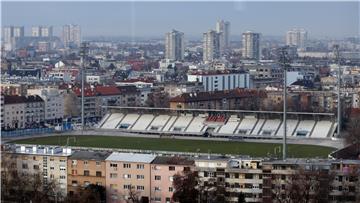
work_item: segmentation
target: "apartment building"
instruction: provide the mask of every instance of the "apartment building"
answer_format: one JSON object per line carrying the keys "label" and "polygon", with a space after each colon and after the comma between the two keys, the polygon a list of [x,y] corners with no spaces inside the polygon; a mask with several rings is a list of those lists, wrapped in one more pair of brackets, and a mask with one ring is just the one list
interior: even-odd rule
{"label": "apartment building", "polygon": [[16,168],[19,173],[23,173],[31,175],[34,174],[38,174],[42,176],[43,182],[45,187],[47,183],[54,182],[57,187],[56,190],[60,192],[56,198],[59,200],[67,196],[67,159],[72,153],[71,148],[53,147],[24,146],[17,146],[12,152],[16,160]]}
{"label": "apartment building", "polygon": [[132,199],[135,199],[142,202],[150,202],[152,198],[151,195],[151,179],[156,177],[151,175],[151,162],[155,159],[156,155],[146,154],[134,154],[113,152],[106,160],[106,184],[107,202],[114,203],[124,203]]}
{"label": "apartment building", "polygon": [[16,96],[4,95],[4,106],[3,104],[4,109],[3,113],[4,113],[4,130],[16,129],[27,128],[39,126],[44,122],[44,101],[40,97],[36,95],[32,96]]}
{"label": "apartment building", "polygon": [[170,99],[170,108],[177,109],[222,109],[226,110],[235,109],[242,109],[251,108],[251,105],[255,105],[258,99],[266,97],[266,93],[262,91],[243,89],[237,88],[237,89],[221,91],[203,92],[185,93]]}
{"label": "apartment building", "polygon": [[105,188],[106,182],[106,167],[105,160],[110,154],[110,152],[94,151],[76,151],[69,157],[67,162],[68,170],[68,178],[67,182],[68,186],[68,193],[71,197],[71,195],[79,194],[79,190],[82,189],[91,184],[104,186]]}
{"label": "apartment building", "polygon": [[216,71],[191,71],[187,74],[189,83],[190,82],[201,82],[204,87],[205,92],[206,91],[218,91],[229,90],[237,88],[250,88],[251,86],[251,81],[249,73],[241,71],[236,71],[224,70],[222,71],[218,70]]}
{"label": "apartment building", "polygon": [[234,158],[212,157],[207,157],[195,158],[196,171],[197,169],[200,181],[199,185],[203,193],[208,194],[212,191],[223,191],[222,193],[214,195],[218,198],[225,202],[238,202],[238,198],[240,193],[244,194],[246,202],[262,202],[262,177],[261,160],[253,160],[248,158],[244,159],[240,158]]}
{"label": "apartment building", "polygon": [[44,101],[45,105],[45,118],[46,122],[51,123],[56,123],[61,122],[64,116],[64,99],[63,92],[56,88],[44,87],[39,87],[41,88],[32,89],[28,89],[28,91],[27,91],[29,95],[37,95],[41,97]]}
{"label": "apartment building", "polygon": [[173,177],[177,174],[181,175],[185,171],[189,171],[194,170],[194,161],[183,157],[174,157],[158,156],[151,162],[151,202],[156,203],[167,203],[174,202],[172,198],[174,190],[173,185]]}

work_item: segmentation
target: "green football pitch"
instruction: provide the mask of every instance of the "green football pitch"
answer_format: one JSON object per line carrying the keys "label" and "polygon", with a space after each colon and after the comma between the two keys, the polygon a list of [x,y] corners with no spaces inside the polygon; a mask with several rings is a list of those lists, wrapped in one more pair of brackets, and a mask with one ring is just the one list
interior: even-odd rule
{"label": "green football pitch", "polygon": [[[63,135],[61,136],[53,136],[38,138],[33,138],[14,141],[14,143],[21,144],[53,145],[65,146],[68,142],[69,146],[93,147],[106,148],[132,149],[145,150],[171,151],[182,152],[190,152],[213,153],[222,154],[245,155],[249,155],[253,157],[281,156],[281,144],[244,142],[240,141],[221,141],[199,140],[178,139],[168,138],[153,138],[133,137],[111,136],[88,136],[84,135],[80,136],[70,136]],[[328,154],[335,150],[334,148],[318,146],[308,145],[288,144],[288,158],[313,158],[317,157],[326,158]]]}

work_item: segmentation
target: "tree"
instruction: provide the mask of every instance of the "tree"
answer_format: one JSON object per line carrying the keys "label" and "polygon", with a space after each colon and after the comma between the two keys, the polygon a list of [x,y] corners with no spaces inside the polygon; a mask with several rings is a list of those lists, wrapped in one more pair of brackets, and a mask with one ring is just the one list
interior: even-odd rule
{"label": "tree", "polygon": [[173,195],[173,200],[182,203],[197,203],[197,201],[199,193],[197,189],[198,181],[198,176],[197,172],[191,171],[184,171],[181,173],[179,173],[174,176],[173,180],[173,184],[175,191]]}
{"label": "tree", "polygon": [[130,203],[138,203],[142,202],[140,200],[140,192],[136,191],[135,190],[133,187],[132,185],[128,192],[128,194],[129,198],[127,202]]}
{"label": "tree", "polygon": [[68,91],[68,93],[64,94],[64,116],[67,117],[73,117],[80,116],[80,111],[78,107],[79,106],[79,102],[78,98],[74,92],[72,91]]}
{"label": "tree", "polygon": [[328,200],[329,190],[330,184],[332,180],[332,174],[327,170],[306,170],[299,168],[296,172],[290,175],[285,176],[280,179],[279,177],[284,175],[279,175],[275,182],[273,191],[273,195],[276,202],[281,203],[291,203],[295,202],[300,203],[310,203],[325,202]]}
{"label": "tree", "polygon": [[360,116],[353,116],[355,117],[351,117],[349,122],[347,126],[347,135],[346,135],[344,140],[346,145],[355,145],[356,150],[357,149],[356,153],[359,154],[360,152]]}
{"label": "tree", "polygon": [[245,197],[244,193],[240,192],[238,196],[238,203],[246,203]]}
{"label": "tree", "polygon": [[50,202],[54,200],[54,193],[58,194],[59,198],[60,191],[57,184],[55,180],[47,182],[44,182],[43,178],[43,174],[39,171],[34,173],[27,173],[22,171],[18,171],[16,167],[16,162],[17,158],[15,154],[3,152],[1,158],[2,156],[1,164],[2,168],[1,173],[2,176],[1,181],[1,200],[5,202],[7,201],[14,202],[36,202],[41,203]]}

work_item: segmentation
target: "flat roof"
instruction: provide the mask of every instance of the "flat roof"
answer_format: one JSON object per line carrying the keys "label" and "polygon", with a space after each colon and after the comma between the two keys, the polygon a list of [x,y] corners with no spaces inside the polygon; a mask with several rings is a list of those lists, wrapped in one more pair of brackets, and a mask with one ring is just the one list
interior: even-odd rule
{"label": "flat roof", "polygon": [[100,160],[98,161],[105,160],[111,153],[111,152],[93,151],[76,151],[69,157],[70,159],[83,160]]}
{"label": "flat roof", "polygon": [[157,156],[152,162],[152,164],[157,164],[162,165],[160,164],[167,165],[193,165],[194,163],[194,161],[185,157],[173,156],[175,157],[167,156]]}
{"label": "flat roof", "polygon": [[131,153],[125,153],[113,152],[111,155],[106,158],[106,161],[111,161],[130,162],[134,162],[147,163],[151,163],[156,157],[156,155],[149,154]]}

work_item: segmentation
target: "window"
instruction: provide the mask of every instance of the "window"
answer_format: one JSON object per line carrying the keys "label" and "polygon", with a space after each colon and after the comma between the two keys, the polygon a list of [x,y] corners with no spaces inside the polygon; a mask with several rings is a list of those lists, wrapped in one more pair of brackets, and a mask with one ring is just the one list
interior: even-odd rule
{"label": "window", "polygon": [[169,181],[173,182],[171,181],[173,181],[173,176],[169,176]]}
{"label": "window", "polygon": [[110,178],[117,178],[117,173],[110,173]]}
{"label": "window", "polygon": [[100,161],[96,161],[96,166],[100,166],[101,164],[101,162]]}
{"label": "window", "polygon": [[88,165],[88,161],[84,161],[84,165]]}
{"label": "window", "polygon": [[77,181],[75,180],[72,181],[72,186],[77,186]]}
{"label": "window", "polygon": [[161,191],[160,187],[155,187],[155,191]]}
{"label": "window", "polygon": [[77,160],[72,160],[72,165],[77,165]]}
{"label": "window", "polygon": [[169,171],[174,171],[175,170],[175,166],[169,166]]}
{"label": "window", "polygon": [[190,171],[190,167],[184,167],[184,171]]}
{"label": "window", "polygon": [[137,169],[144,169],[144,164],[137,164]]}
{"label": "window", "polygon": [[129,189],[130,190],[131,189],[131,185],[124,185],[123,188],[125,189]]}
{"label": "window", "polygon": [[125,179],[130,179],[131,178],[131,174],[124,174],[123,177]]}
{"label": "window", "polygon": [[60,176],[60,179],[66,179],[66,176]]}
{"label": "window", "polygon": [[71,172],[72,175],[77,175],[77,170],[72,170],[72,174]]}
{"label": "window", "polygon": [[88,170],[84,170],[84,176],[90,176],[90,174]]}
{"label": "window", "polygon": [[33,169],[38,170],[39,170],[39,165],[35,165],[34,164]]}
{"label": "window", "polygon": [[54,174],[50,174],[50,179],[54,179]]}
{"label": "window", "polygon": [[110,188],[112,189],[116,189],[117,188],[117,184],[110,184]]}
{"label": "window", "polygon": [[102,172],[100,171],[96,171],[96,175],[97,177],[101,177],[102,176]]}
{"label": "window", "polygon": [[173,192],[173,187],[169,187],[169,192]]}
{"label": "window", "polygon": [[143,186],[137,186],[137,190],[140,190],[142,191],[146,188]]}
{"label": "window", "polygon": [[24,169],[28,169],[28,165],[26,164],[22,164],[22,168]]}
{"label": "window", "polygon": [[117,164],[113,163],[110,163],[110,167],[117,168]]}
{"label": "window", "polygon": [[144,179],[144,175],[137,175],[137,179]]}
{"label": "window", "polygon": [[155,197],[155,199],[154,197],[155,201],[161,201],[161,197]]}
{"label": "window", "polygon": [[161,176],[155,176],[155,180],[161,180]]}
{"label": "window", "polygon": [[62,159],[59,161],[63,163],[67,161]]}
{"label": "window", "polygon": [[124,165],[123,163],[123,168],[131,168],[131,164],[129,164],[125,163]]}

